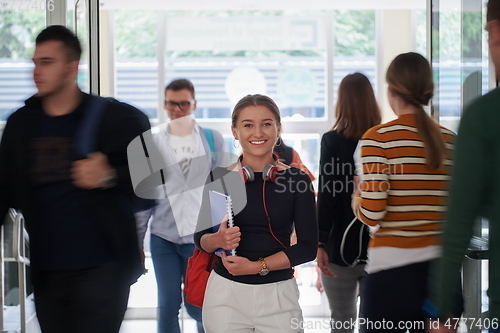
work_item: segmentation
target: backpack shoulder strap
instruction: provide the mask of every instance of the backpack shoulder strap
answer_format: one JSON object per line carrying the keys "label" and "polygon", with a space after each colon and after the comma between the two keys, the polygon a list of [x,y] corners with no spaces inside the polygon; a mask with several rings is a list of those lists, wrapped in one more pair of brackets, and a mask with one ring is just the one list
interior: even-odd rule
{"label": "backpack shoulder strap", "polygon": [[75,147],[76,153],[79,158],[86,158],[88,154],[94,152],[96,148],[97,136],[98,129],[102,116],[106,107],[110,101],[109,99],[99,96],[92,95],[84,111],[83,115],[75,134]]}
{"label": "backpack shoulder strap", "polygon": [[217,163],[216,158],[216,152],[215,145],[214,141],[213,130],[209,128],[203,128],[202,126],[202,130],[204,134],[210,148],[212,160],[212,167],[215,167]]}

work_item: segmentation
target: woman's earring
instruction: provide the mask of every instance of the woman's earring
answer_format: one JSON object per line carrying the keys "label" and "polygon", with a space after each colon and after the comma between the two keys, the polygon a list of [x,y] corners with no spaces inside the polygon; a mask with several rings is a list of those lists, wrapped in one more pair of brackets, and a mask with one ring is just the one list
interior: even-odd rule
{"label": "woman's earring", "polygon": [[236,145],[236,141],[238,140],[234,139],[233,140],[233,147],[235,148],[239,148],[240,147],[239,143],[237,147]]}
{"label": "woman's earring", "polygon": [[275,144],[276,148],[278,146],[282,146],[281,145],[283,141],[281,137],[278,137],[278,138]]}

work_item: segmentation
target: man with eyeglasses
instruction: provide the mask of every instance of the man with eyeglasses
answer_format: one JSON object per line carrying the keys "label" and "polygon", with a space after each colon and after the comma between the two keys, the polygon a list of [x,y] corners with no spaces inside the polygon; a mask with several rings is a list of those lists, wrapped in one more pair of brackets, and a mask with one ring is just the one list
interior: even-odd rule
{"label": "man with eyeglasses", "polygon": [[[161,200],[154,209],[137,214],[139,238],[142,243],[146,231],[149,218],[151,217],[151,252],[158,288],[158,333],[180,333],[178,316],[182,301],[181,285],[184,277],[188,258],[192,255],[194,248],[193,234],[195,230],[199,209],[201,205],[202,189],[209,172],[214,166],[223,164],[224,154],[219,154],[227,151],[223,137],[219,132],[200,127],[192,117],[197,105],[193,83],[186,79],[177,79],[166,86],[164,107],[170,120],[162,130],[153,135],[153,139],[170,170],[165,180],[169,199]],[[197,323],[198,332],[203,332],[202,315],[201,309],[185,302],[185,307],[188,313]]]}

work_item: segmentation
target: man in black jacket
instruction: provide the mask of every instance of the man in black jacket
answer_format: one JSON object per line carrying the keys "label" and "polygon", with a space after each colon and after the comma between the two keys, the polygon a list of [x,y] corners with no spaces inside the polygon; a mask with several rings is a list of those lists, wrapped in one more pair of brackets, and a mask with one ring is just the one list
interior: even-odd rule
{"label": "man in black jacket", "polygon": [[9,207],[20,209],[24,215],[30,239],[32,277],[37,315],[43,332],[57,333],[78,332],[107,333],[118,332],[127,306],[130,286],[142,272],[135,223],[131,192],[132,188],[127,161],[127,147],[130,141],[150,128],[148,118],[140,111],[126,104],[115,101],[107,103],[97,130],[97,152],[91,154],[85,159],[77,159],[74,146],[74,136],[92,96],[81,92],[76,83],[81,49],[79,39],[63,26],[50,26],[38,35],[34,57],[34,79],[38,93],[26,101],[25,106],[11,115],[6,124],[0,146],[0,217],[2,221]]}

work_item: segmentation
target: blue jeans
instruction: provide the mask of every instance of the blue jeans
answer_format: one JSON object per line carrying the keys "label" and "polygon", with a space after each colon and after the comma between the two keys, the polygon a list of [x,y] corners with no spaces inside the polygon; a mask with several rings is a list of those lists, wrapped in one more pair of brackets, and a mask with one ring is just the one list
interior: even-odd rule
{"label": "blue jeans", "polygon": [[[150,243],[152,257],[158,288],[158,305],[159,309],[158,316],[158,333],[180,333],[179,319],[178,317],[183,295],[181,288],[185,273],[188,259],[193,254],[194,244],[176,244],[152,234]],[[189,315],[197,321],[198,332],[204,332],[202,321],[202,309],[185,302],[185,307]]]}

